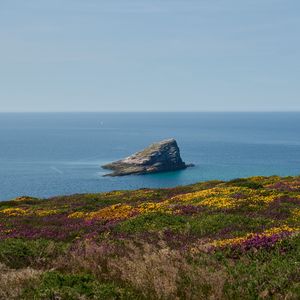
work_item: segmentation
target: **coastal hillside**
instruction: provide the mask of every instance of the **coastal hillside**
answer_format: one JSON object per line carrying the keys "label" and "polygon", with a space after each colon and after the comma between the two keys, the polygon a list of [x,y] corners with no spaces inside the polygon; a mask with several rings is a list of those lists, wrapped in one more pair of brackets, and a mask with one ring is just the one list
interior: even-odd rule
{"label": "coastal hillside", "polygon": [[166,189],[144,189],[132,191],[115,191],[106,193],[63,196],[47,199],[24,197],[0,203],[0,299],[300,299],[300,177],[284,177],[273,176],[236,179],[228,182],[212,181]]}

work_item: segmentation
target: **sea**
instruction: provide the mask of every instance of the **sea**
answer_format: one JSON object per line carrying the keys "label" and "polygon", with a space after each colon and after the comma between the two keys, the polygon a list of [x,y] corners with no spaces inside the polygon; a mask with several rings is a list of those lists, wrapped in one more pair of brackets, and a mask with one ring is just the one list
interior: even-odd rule
{"label": "sea", "polygon": [[[193,113],[0,113],[0,200],[6,200],[25,195],[44,198],[60,195],[80,193],[93,193],[116,190],[148,188],[173,187],[209,180],[228,180],[241,177],[261,175],[279,175],[284,176],[300,174],[300,113]],[[181,152],[182,159],[187,163],[194,163],[195,167],[180,171],[147,175],[118,177],[103,177],[107,170],[102,169],[101,165],[127,156],[142,149],[152,143],[169,138],[176,138]]]}

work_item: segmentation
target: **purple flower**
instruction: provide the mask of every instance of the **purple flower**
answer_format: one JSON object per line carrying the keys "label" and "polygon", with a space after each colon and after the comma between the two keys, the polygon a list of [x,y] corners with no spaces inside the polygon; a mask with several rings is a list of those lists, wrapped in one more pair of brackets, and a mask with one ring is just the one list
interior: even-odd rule
{"label": "purple flower", "polygon": [[240,244],[236,244],[232,246],[232,250],[240,250],[243,252],[248,251],[254,249],[269,249],[273,247],[276,243],[292,234],[292,232],[289,232],[285,231],[280,233],[279,233],[271,235],[271,236],[255,234]]}
{"label": "purple flower", "polygon": [[174,207],[174,209],[177,213],[179,215],[193,215],[206,210],[205,209],[205,208],[199,206],[189,205],[178,205]]}

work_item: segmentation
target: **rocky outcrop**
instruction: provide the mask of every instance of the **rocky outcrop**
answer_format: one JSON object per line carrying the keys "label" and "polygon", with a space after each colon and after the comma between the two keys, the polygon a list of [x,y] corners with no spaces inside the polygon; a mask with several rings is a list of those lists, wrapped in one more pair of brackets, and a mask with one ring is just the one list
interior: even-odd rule
{"label": "rocky outcrop", "polygon": [[168,139],[151,145],[143,150],[132,155],[124,159],[113,162],[102,166],[105,169],[109,169],[113,171],[112,173],[104,175],[107,176],[121,176],[135,174],[142,174],[162,172],[180,170],[184,169],[192,165],[187,165],[182,161],[179,148],[175,139]]}

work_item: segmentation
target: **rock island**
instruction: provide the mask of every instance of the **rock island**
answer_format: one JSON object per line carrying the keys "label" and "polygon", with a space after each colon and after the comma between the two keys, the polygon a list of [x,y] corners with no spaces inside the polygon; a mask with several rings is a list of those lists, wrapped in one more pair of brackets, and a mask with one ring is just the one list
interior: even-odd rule
{"label": "rock island", "polygon": [[121,176],[135,174],[144,174],[171,171],[181,170],[193,165],[191,164],[185,164],[181,158],[179,148],[175,139],[168,139],[153,144],[141,151],[121,160],[116,161],[102,166],[102,168],[112,170],[113,172],[103,176]]}

